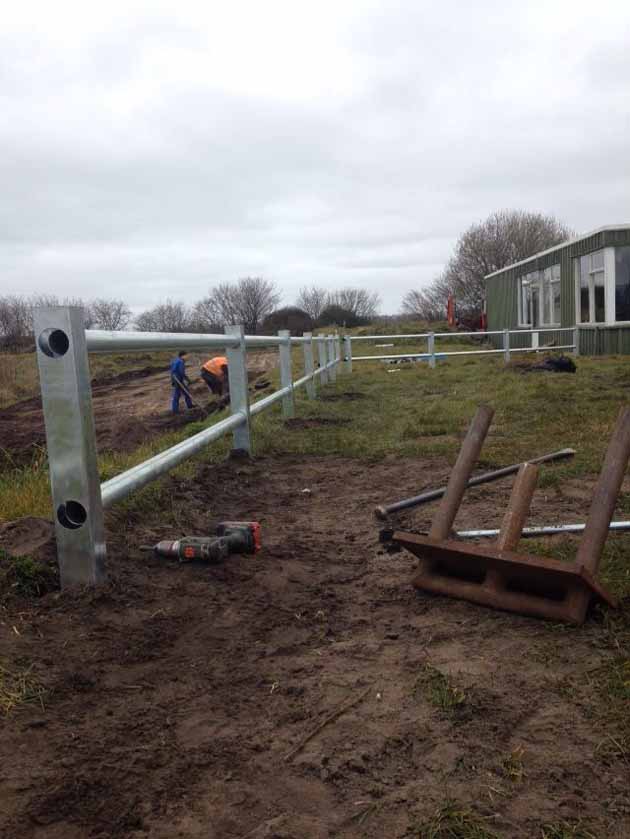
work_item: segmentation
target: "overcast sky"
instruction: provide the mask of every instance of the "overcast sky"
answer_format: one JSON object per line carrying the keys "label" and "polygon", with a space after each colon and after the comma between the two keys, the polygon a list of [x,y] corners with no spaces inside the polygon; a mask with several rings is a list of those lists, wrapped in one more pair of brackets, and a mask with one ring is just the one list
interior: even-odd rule
{"label": "overcast sky", "polygon": [[4,293],[45,292],[84,297],[124,297],[136,311],[168,297],[194,302],[213,284],[255,274],[276,280],[289,304],[302,285],[357,286],[380,291],[386,312],[397,312],[404,292],[434,279],[463,229],[499,208],[520,208],[554,214],[580,232],[611,223],[630,222],[630,3],[626,0],[543,0],[382,0],[281,0],[174,2],[20,2],[4,4],[0,24],[0,290]]}

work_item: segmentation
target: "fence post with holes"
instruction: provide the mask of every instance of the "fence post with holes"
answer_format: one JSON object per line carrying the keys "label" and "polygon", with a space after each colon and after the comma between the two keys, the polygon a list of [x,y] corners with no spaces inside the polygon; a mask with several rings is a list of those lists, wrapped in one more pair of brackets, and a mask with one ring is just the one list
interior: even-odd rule
{"label": "fence post with holes", "polygon": [[510,334],[508,329],[503,329],[503,339],[504,361],[507,365],[510,361]]}
{"label": "fence post with holes", "polygon": [[352,345],[350,336],[345,336],[344,339],[345,366],[346,372],[351,374],[352,370]]}
{"label": "fence post with holes", "polygon": [[91,383],[84,323],[84,310],[80,307],[43,307],[34,309],[33,320],[44,416],[52,500],[61,586],[65,588],[72,585],[94,585],[104,581],[106,545],[92,405]]}
{"label": "fence post with holes", "polygon": [[436,363],[435,352],[435,334],[432,332],[428,334],[428,342],[429,364],[430,368],[435,368]]}
{"label": "fence post with holes", "polygon": [[294,402],[292,372],[290,335],[290,330],[280,330],[278,334],[283,340],[279,347],[281,388],[290,388],[289,393],[282,398],[282,414],[284,418],[292,418],[294,415]]}
{"label": "fence post with holes", "polygon": [[327,358],[327,340],[326,336],[320,336],[318,343],[318,354],[319,366],[321,371],[320,380],[321,384],[326,384],[328,381]]}
{"label": "fence post with holes", "polygon": [[329,380],[332,382],[336,382],[337,365],[335,343],[336,343],[334,335],[328,335],[328,360],[331,365],[329,369]]}
{"label": "fence post with holes", "polygon": [[578,356],[580,355],[580,351],[579,342],[580,338],[579,333],[579,328],[576,326],[573,332],[574,355]]}
{"label": "fence post with holes", "polygon": [[238,347],[226,347],[226,355],[228,362],[228,375],[230,399],[230,410],[233,415],[240,412],[244,415],[244,422],[233,430],[233,450],[237,450],[251,453],[251,443],[247,359],[247,354],[244,333],[244,327],[240,325],[225,326],[225,335],[232,335],[237,337],[239,341]]}
{"label": "fence post with holes", "polygon": [[304,333],[305,342],[303,343],[304,361],[304,373],[311,377],[306,383],[306,390],[308,398],[312,399],[316,398],[316,383],[313,375],[314,371],[313,341],[312,337],[312,333]]}

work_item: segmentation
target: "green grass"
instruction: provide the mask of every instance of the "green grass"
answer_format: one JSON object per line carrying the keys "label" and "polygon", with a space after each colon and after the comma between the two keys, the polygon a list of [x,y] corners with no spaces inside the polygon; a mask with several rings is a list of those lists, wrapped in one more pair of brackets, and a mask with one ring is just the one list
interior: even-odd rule
{"label": "green grass", "polygon": [[416,681],[416,691],[420,691],[424,695],[428,702],[446,714],[452,714],[460,709],[466,703],[466,695],[464,691],[452,683],[449,677],[430,665],[426,665],[422,670]]}
{"label": "green grass", "polygon": [[486,825],[486,820],[469,809],[452,800],[448,800],[439,807],[432,816],[419,827],[416,834],[419,839],[498,839],[498,834],[488,829]]}
{"label": "green grass", "polygon": [[54,569],[36,561],[31,556],[21,556],[13,557],[0,548],[0,592],[14,592],[25,597],[37,597],[52,589],[57,587],[57,575]]}
{"label": "green grass", "polygon": [[[496,415],[482,454],[481,468],[503,465],[567,446],[578,449],[575,459],[541,469],[541,486],[558,485],[569,478],[593,476],[598,472],[612,427],[630,381],[630,370],[625,358],[579,358],[577,374],[522,374],[504,368],[501,359],[489,358],[448,360],[432,370],[424,362],[391,368],[379,362],[355,362],[352,376],[339,372],[336,385],[328,385],[316,401],[307,401],[303,388],[296,396],[297,417],[352,420],[347,424],[285,429],[278,405],[253,419],[253,445],[257,455],[333,455],[375,461],[389,456],[455,460],[462,436],[480,401],[494,406]],[[50,512],[47,470],[43,459],[31,468],[5,470],[0,477],[0,522],[29,514],[48,516]],[[101,478],[106,479],[207,425],[197,423],[181,431],[156,438],[131,454],[109,455],[99,459]],[[617,558],[612,558],[621,589],[630,590],[630,571],[623,571]],[[210,448],[201,459],[218,459],[226,453],[229,442],[224,440]],[[302,373],[299,348],[294,351],[296,378]],[[327,400],[327,395],[356,394],[356,399]],[[214,415],[207,424],[222,418]],[[276,385],[276,371],[270,376]]]}

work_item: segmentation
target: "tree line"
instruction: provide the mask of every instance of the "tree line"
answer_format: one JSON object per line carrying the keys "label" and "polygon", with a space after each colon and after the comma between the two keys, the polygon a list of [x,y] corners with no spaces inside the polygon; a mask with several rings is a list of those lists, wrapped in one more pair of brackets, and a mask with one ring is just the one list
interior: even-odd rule
{"label": "tree line", "polygon": [[40,306],[73,305],[83,307],[85,328],[115,331],[133,328],[138,331],[214,333],[223,331],[226,324],[242,323],[248,335],[270,330],[289,329],[294,333],[301,333],[320,326],[353,326],[369,322],[378,314],[380,299],[379,294],[362,289],[345,288],[331,292],[315,286],[301,289],[295,305],[278,308],[282,296],[275,283],[260,277],[244,277],[233,283],[223,283],[211,288],[206,296],[192,305],[168,299],[134,316],[124,300],[99,298],[88,302],[79,298],[59,298],[53,295],[33,295],[28,297],[17,295],[0,296],[0,338],[4,346],[20,346],[31,340],[34,308]]}
{"label": "tree line", "polygon": [[[304,287],[300,290],[294,305],[278,308],[282,296],[275,283],[262,277],[246,277],[232,283],[221,283],[209,289],[206,296],[192,305],[168,299],[134,316],[124,300],[99,298],[91,301],[66,298],[62,300],[52,295],[0,296],[0,340],[4,346],[19,346],[29,341],[32,334],[32,312],[34,307],[45,305],[80,305],[84,307],[86,327],[113,331],[134,328],[139,331],[220,333],[227,324],[242,323],[247,334],[289,329],[295,334],[326,326],[351,327],[368,323],[378,317],[381,301],[378,292],[348,287],[331,291],[319,286]],[[448,297],[454,298],[458,319],[476,327],[484,304],[486,275],[562,242],[574,235],[572,230],[552,216],[517,210],[504,210],[493,213],[484,221],[471,225],[457,240],[453,253],[440,274],[429,285],[409,290],[403,298],[401,317],[431,322],[445,319]]]}

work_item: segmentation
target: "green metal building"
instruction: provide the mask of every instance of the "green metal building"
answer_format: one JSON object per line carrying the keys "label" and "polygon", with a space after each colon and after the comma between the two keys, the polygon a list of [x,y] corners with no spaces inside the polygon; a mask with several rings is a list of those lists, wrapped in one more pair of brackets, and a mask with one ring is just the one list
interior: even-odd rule
{"label": "green metal building", "polygon": [[[573,336],[577,335],[580,354],[630,354],[630,224],[608,226],[546,250],[486,276],[486,310],[488,331],[509,329],[518,331],[510,335],[510,346],[516,348],[554,343],[560,345],[573,343]],[[532,335],[530,330],[547,330],[556,328],[558,332],[543,332]]]}

